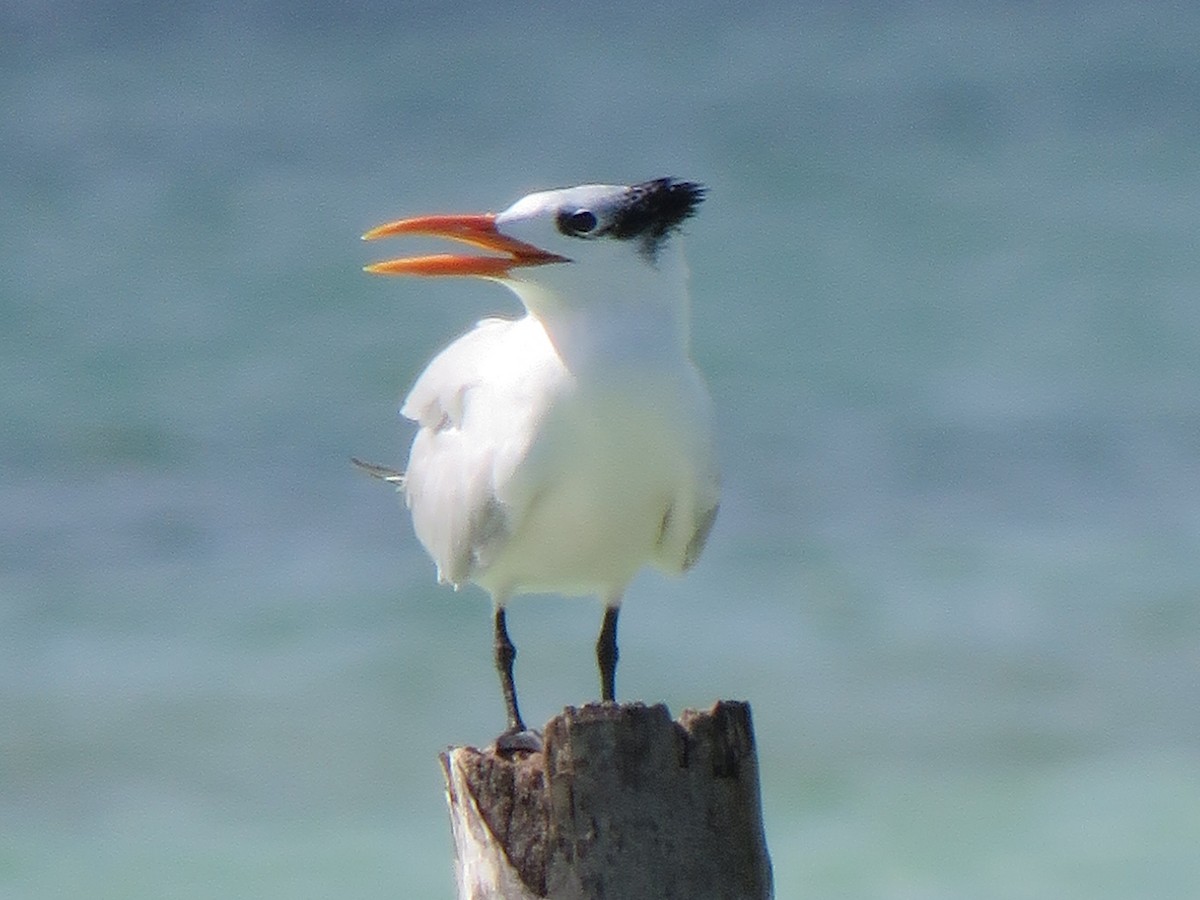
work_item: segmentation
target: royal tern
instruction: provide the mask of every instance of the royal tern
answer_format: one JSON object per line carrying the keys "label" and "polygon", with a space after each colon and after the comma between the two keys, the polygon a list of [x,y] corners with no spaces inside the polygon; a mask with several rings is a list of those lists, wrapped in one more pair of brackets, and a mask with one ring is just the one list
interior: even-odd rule
{"label": "royal tern", "polygon": [[489,592],[494,604],[494,654],[508,714],[505,737],[516,747],[525,731],[513,681],[514,647],[507,632],[506,605],[516,594],[548,592],[599,596],[606,606],[596,650],[603,701],[614,701],[617,619],[623,593],[636,572],[648,564],[676,574],[696,563],[715,519],[719,496],[711,401],[702,377],[690,358],[687,270],[677,233],[705,196],[699,184],[665,178],[630,186],[588,185],[529,194],[500,214],[423,216],[380,225],[363,235],[366,240],[405,235],[437,236],[491,253],[409,257],[371,264],[366,271],[385,275],[474,276],[498,281],[516,293],[527,313],[519,319],[486,318],[435,356],[417,380],[400,411],[419,425],[405,473],[366,467],[398,485],[412,514],[415,533],[436,564],[439,581],[457,587],[471,581]]}

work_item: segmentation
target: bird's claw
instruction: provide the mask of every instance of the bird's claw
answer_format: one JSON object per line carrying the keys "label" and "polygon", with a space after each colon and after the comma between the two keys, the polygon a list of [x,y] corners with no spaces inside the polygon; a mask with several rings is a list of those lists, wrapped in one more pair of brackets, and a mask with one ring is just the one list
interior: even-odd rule
{"label": "bird's claw", "polygon": [[517,752],[541,752],[544,746],[541,733],[530,729],[509,730],[496,737],[495,746],[496,751],[508,753]]}

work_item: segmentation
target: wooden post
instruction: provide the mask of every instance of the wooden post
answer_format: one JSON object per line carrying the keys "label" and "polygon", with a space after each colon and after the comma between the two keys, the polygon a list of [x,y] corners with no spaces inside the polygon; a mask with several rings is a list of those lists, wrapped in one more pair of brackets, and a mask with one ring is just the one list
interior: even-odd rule
{"label": "wooden post", "polygon": [[459,900],[563,900],[675,898],[691,900],[759,900],[772,897],[772,877],[762,824],[756,753],[748,703],[720,701],[709,712],[686,711],[675,723],[665,706],[599,704],[567,709],[546,725],[542,752],[450,748],[442,755],[455,848]]}

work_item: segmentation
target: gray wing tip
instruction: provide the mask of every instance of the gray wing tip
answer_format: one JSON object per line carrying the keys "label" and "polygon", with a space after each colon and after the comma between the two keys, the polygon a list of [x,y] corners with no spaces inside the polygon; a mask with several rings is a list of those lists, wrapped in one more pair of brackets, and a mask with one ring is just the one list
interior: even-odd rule
{"label": "gray wing tip", "polygon": [[366,462],[352,456],[350,462],[361,471],[370,476],[393,485],[398,489],[403,489],[405,482],[405,474],[395,469],[385,466]]}
{"label": "gray wing tip", "polygon": [[685,549],[682,571],[687,571],[695,565],[702,553],[715,522],[719,509],[719,504],[715,504],[700,517],[695,530]]}

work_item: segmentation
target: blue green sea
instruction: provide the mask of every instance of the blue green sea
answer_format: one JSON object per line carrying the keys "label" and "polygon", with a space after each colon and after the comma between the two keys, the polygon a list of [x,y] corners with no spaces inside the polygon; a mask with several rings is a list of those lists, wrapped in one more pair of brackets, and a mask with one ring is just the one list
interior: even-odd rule
{"label": "blue green sea", "polygon": [[[718,413],[725,502],[703,561],[681,581],[647,573],[632,585],[623,610],[618,695],[685,709],[732,697],[753,703],[767,831],[780,900],[1132,900],[1200,897],[1200,6],[1168,2],[843,2],[547,4],[34,0],[0,6],[0,897],[9,898],[452,898],[451,844],[436,754],[448,744],[487,743],[503,724],[484,593],[441,588],[394,495],[350,466],[351,455],[402,467],[411,433],[396,406],[431,354],[486,314],[517,314],[516,300],[492,282],[373,279],[360,267],[390,250],[358,241],[368,227],[406,214],[498,210],[535,188],[675,176],[705,182],[710,196],[688,228],[695,358],[708,376]],[[516,602],[509,617],[525,714],[535,724],[598,693],[592,654],[600,604],[539,597]]]}

